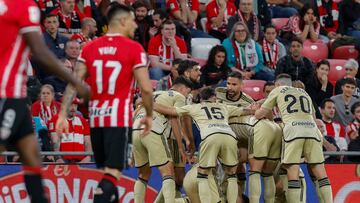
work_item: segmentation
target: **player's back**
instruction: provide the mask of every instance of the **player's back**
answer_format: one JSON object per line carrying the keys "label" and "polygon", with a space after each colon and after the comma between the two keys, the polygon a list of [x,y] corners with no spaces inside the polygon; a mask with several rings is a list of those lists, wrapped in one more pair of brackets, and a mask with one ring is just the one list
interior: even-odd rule
{"label": "player's back", "polygon": [[[91,127],[124,127],[131,126],[131,118],[134,77],[133,71],[137,68],[146,66],[146,55],[140,44],[124,36],[118,35],[105,35],[85,45],[79,58],[80,61],[86,64],[88,76],[86,80],[90,87],[92,93],[89,106],[90,110],[90,121]],[[95,117],[99,117],[99,121],[94,121]]]}
{"label": "player's back", "polygon": [[29,52],[25,40],[22,35],[28,32],[36,31],[40,31],[39,23],[40,19],[40,12],[35,3],[31,0],[22,0],[21,2],[12,0],[0,0],[0,27],[5,30],[0,33],[0,83],[1,85],[0,98],[22,98],[26,97],[26,77],[27,59]]}

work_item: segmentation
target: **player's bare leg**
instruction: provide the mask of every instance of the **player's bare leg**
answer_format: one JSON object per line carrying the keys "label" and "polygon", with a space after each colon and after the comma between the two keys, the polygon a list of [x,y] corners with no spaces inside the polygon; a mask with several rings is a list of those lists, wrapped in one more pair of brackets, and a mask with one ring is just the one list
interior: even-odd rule
{"label": "player's bare leg", "polygon": [[38,143],[36,138],[34,134],[30,134],[17,141],[15,145],[18,152],[21,160],[23,164],[24,176],[24,180],[26,188],[32,202],[41,203],[47,203],[48,201],[44,194],[44,190],[42,185],[41,176],[41,160],[39,152]]}
{"label": "player's bare leg", "polygon": [[243,202],[243,195],[245,191],[246,187],[246,171],[244,165],[248,160],[248,149],[246,148],[239,148],[239,163],[237,167],[237,173],[236,171],[237,176],[238,188],[238,202],[241,203]]}
{"label": "player's bare leg", "polygon": [[236,173],[237,171],[237,166],[230,167],[226,166],[224,166],[224,170],[227,176],[227,182],[228,182],[226,194],[227,200],[228,203],[236,203],[238,198],[238,192],[237,194],[238,188],[237,188],[238,186]]}
{"label": "player's bare leg", "polygon": [[287,171],[288,184],[286,196],[287,200],[287,202],[297,203],[301,202],[301,184],[299,178],[299,168],[300,168],[298,164],[292,164],[290,165],[286,165],[285,167]]}
{"label": "player's bare leg", "polygon": [[261,191],[261,174],[263,167],[265,163],[265,160],[256,159],[254,158],[250,158],[249,161],[250,168],[249,173],[249,199],[251,203],[257,203],[260,201]]}
{"label": "player's bare leg", "polygon": [[176,191],[176,197],[181,197],[181,191],[180,191],[183,185],[183,181],[185,176],[185,168],[183,167],[175,167],[174,169],[175,175]]}
{"label": "player's bare leg", "polygon": [[172,162],[168,162],[168,163],[162,166],[158,167],[163,179],[162,186],[162,191],[165,203],[171,203],[175,202],[175,189],[176,189],[174,177],[174,166]]}
{"label": "player's bare leg", "polygon": [[147,184],[151,174],[151,169],[149,166],[149,164],[146,164],[146,165],[139,168],[138,169],[138,179],[135,183],[134,188],[134,203],[143,203],[145,198],[145,193]]}
{"label": "player's bare leg", "polygon": [[319,190],[320,196],[321,196],[323,201],[327,203],[332,203],[333,201],[332,195],[332,191],[329,179],[328,180],[327,174],[325,169],[324,164],[309,164],[311,172],[315,177],[318,182],[319,186]]}

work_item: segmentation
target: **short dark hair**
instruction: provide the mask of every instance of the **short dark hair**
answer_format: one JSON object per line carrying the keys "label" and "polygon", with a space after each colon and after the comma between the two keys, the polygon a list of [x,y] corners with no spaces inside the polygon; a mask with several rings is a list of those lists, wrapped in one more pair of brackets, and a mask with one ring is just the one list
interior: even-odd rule
{"label": "short dark hair", "polygon": [[324,59],[320,61],[316,64],[317,69],[318,68],[322,65],[327,65],[329,68],[330,70],[330,64],[328,60]]}
{"label": "short dark hair", "polygon": [[116,2],[112,2],[110,5],[110,8],[107,14],[107,19],[109,23],[110,23],[115,16],[119,13],[126,13],[131,14],[129,13],[133,12],[132,8],[125,5],[120,4]]}
{"label": "short dark hair", "polygon": [[352,78],[345,78],[343,81],[342,87],[343,86],[347,84],[356,86],[356,83],[354,79]]}
{"label": "short dark hair", "polygon": [[293,42],[297,42],[300,43],[303,47],[303,42],[300,38],[296,37],[292,37],[294,38],[291,38],[290,43],[291,45]]}
{"label": "short dark hair", "polygon": [[355,115],[355,111],[359,106],[360,108],[360,102],[358,101],[359,102],[355,102],[351,107],[351,112],[354,116]]}
{"label": "short dark hair", "polygon": [[285,73],[283,73],[279,74],[277,77],[276,75],[276,80],[283,79],[283,78],[288,79],[292,79],[290,75]]}
{"label": "short dark hair", "polygon": [[264,85],[263,89],[265,92],[265,88],[268,86],[275,86],[275,83],[272,81],[267,81]]}
{"label": "short dark hair", "polygon": [[172,66],[179,65],[183,60],[181,58],[177,58],[173,60],[172,65]]}
{"label": "short dark hair", "polygon": [[148,11],[150,8],[150,6],[148,2],[143,0],[136,0],[132,5],[133,9],[136,10],[138,8],[145,7]]}
{"label": "short dark hair", "polygon": [[169,19],[168,19],[164,21],[161,26],[161,31],[164,27],[164,25],[170,25],[174,24],[175,26],[175,22],[173,20]]}
{"label": "short dark hair", "polygon": [[193,88],[193,84],[190,80],[183,76],[179,76],[173,83],[173,87],[175,85],[183,85],[187,87],[192,89]]}
{"label": "short dark hair", "polygon": [[58,15],[53,13],[48,13],[50,14],[46,14],[44,18],[45,19],[49,18],[54,17],[58,18]]}
{"label": "short dark hair", "polygon": [[191,60],[184,60],[180,62],[177,70],[179,74],[180,75],[184,75],[184,73],[188,70],[190,70],[195,66],[200,64],[196,62]]}
{"label": "short dark hair", "polygon": [[321,102],[320,107],[322,109],[324,109],[327,102],[335,103],[334,102],[333,100],[329,98],[326,98]]}
{"label": "short dark hair", "polygon": [[241,73],[236,71],[232,71],[234,72],[229,73],[227,78],[231,77],[236,78],[238,78],[241,82],[243,79],[243,77]]}
{"label": "short dark hair", "polygon": [[200,99],[203,101],[209,100],[211,97],[216,96],[215,90],[214,89],[210,87],[207,87],[203,89],[200,93]]}
{"label": "short dark hair", "polygon": [[160,19],[163,19],[168,18],[168,12],[167,14],[166,10],[162,9],[156,9],[153,14],[153,17],[155,15],[159,15]]}
{"label": "short dark hair", "polygon": [[267,30],[268,29],[270,28],[275,29],[276,32],[276,28],[275,25],[271,24],[267,25],[264,29],[264,34]]}

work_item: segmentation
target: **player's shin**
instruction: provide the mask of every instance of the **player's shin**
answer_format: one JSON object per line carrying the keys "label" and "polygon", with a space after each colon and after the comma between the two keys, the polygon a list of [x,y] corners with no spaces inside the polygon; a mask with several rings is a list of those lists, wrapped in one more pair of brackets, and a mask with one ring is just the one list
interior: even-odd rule
{"label": "player's shin", "polygon": [[199,198],[200,196],[201,203],[210,203],[211,201],[210,187],[209,186],[208,175],[206,174],[200,173],[198,172],[197,178],[198,182]]}
{"label": "player's shin", "polygon": [[228,175],[227,182],[228,180],[227,192],[226,197],[227,195],[227,202],[232,203],[236,203],[238,195],[238,190],[237,179],[236,174],[231,174],[233,175]]}
{"label": "player's shin", "polygon": [[175,181],[173,176],[164,176],[163,178],[163,182],[162,189],[165,203],[171,203],[175,202]]}
{"label": "player's shin", "polygon": [[137,203],[142,203],[144,202],[145,194],[147,183],[148,181],[139,177],[138,176],[138,180],[135,182],[134,189],[134,202]]}
{"label": "player's shin", "polygon": [[262,173],[263,180],[264,184],[264,199],[266,203],[271,203],[275,201],[275,197],[276,189],[274,178],[272,174]]}
{"label": "player's shin", "polygon": [[37,167],[25,166],[23,167],[24,175],[24,180],[26,188],[32,202],[41,203],[46,203],[48,202],[45,196],[44,195],[44,191],[42,186],[41,177],[41,167]]}
{"label": "player's shin", "polygon": [[256,171],[249,171],[249,199],[251,203],[258,203],[260,199],[261,191],[261,176],[260,172]]}
{"label": "player's shin", "polygon": [[301,187],[300,180],[288,180],[287,200],[287,202],[296,203],[300,203],[301,201]]}

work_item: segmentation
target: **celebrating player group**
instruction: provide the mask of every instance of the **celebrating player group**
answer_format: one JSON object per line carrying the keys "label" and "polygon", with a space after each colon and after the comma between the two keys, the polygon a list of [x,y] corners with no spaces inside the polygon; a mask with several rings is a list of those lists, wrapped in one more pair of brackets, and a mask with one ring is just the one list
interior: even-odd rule
{"label": "celebrating player group", "polygon": [[[248,181],[248,196],[249,202],[258,203],[263,193],[265,202],[274,202],[284,198],[288,202],[306,202],[306,194],[299,164],[306,163],[314,180],[320,202],[333,202],[331,186],[324,167],[324,159],[322,149],[322,136],[316,124],[314,108],[310,97],[303,89],[292,87],[291,76],[281,73],[276,79],[274,88],[266,98],[257,102],[241,91],[243,79],[241,73],[233,72],[228,75],[226,88],[215,88],[208,87],[193,91],[194,84],[186,75],[180,76],[173,82],[170,90],[153,92],[151,83],[149,78],[147,56],[141,45],[131,39],[137,26],[134,20],[134,13],[129,7],[113,2],[107,11],[108,30],[107,34],[92,41],[84,46],[75,68],[75,75],[70,75],[47,48],[40,34],[40,15],[39,10],[32,0],[24,0],[19,4],[13,0],[0,0],[0,26],[7,28],[8,33],[0,32],[0,124],[0,145],[14,145],[23,163],[25,185],[32,202],[41,203],[48,201],[41,186],[41,163],[36,138],[32,130],[31,117],[26,104],[26,64],[29,46],[33,55],[43,66],[69,83],[63,96],[63,101],[56,125],[57,132],[68,131],[67,113],[75,96],[83,97],[89,103],[89,121],[92,146],[97,167],[104,170],[104,174],[94,193],[94,203],[119,202],[117,184],[126,165],[128,147],[132,145],[134,164],[138,169],[138,178],[134,187],[134,203],[141,203],[145,201],[145,190],[151,174],[151,167],[158,167],[162,177],[162,188],[155,201],[169,203],[189,202],[193,203],[242,202],[248,199],[244,196],[246,176],[245,164],[249,162]],[[191,130],[191,122],[199,129],[201,140],[196,154],[193,149],[194,137]],[[133,114],[133,103],[135,79],[142,95],[135,102],[135,110]],[[192,164],[192,168],[185,174],[185,163]],[[197,96],[201,99],[198,103],[192,103],[190,99]],[[180,192],[181,188],[186,192],[183,196]]]}

